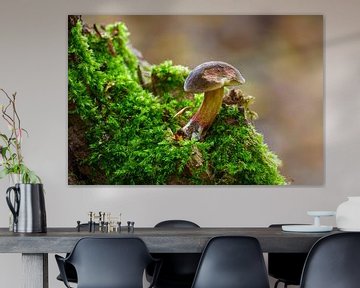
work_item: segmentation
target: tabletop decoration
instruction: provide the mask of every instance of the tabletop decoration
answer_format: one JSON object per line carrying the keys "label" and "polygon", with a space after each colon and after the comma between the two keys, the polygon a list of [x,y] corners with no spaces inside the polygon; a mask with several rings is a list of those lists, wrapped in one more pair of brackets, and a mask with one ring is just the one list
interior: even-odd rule
{"label": "tabletop decoration", "polygon": [[351,196],[353,197],[348,197],[347,201],[342,202],[337,208],[336,213],[336,223],[338,228],[343,231],[360,231],[360,196]]}
{"label": "tabletop decoration", "polygon": [[25,135],[28,136],[28,133],[22,126],[21,120],[16,107],[16,93],[9,95],[4,89],[0,89],[5,98],[6,103],[1,105],[1,115],[8,128],[7,132],[1,131],[0,136],[1,141],[0,148],[0,179],[9,176],[13,185],[6,190],[6,200],[12,215],[9,225],[11,231],[24,233],[41,232],[46,232],[47,228],[46,223],[46,217],[44,193],[43,185],[39,176],[25,165],[22,150],[22,141]]}
{"label": "tabletop decoration", "polygon": [[313,224],[290,225],[282,225],[282,229],[283,231],[292,232],[311,232],[315,233],[320,232],[329,232],[333,230],[333,227],[328,225],[321,225],[320,222],[320,217],[335,216],[337,212],[333,211],[309,211],[306,213],[310,216],[314,217],[314,221]]}

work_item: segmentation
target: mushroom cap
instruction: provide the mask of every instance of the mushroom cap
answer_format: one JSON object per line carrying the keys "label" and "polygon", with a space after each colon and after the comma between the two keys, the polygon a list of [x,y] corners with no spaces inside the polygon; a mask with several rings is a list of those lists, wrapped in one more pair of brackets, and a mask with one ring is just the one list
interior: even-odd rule
{"label": "mushroom cap", "polygon": [[245,83],[245,80],[241,74],[236,68],[229,64],[224,62],[218,61],[210,61],[199,65],[192,70],[186,79],[184,85],[184,90],[187,92],[196,93],[200,93],[218,89],[227,86],[237,86]]}

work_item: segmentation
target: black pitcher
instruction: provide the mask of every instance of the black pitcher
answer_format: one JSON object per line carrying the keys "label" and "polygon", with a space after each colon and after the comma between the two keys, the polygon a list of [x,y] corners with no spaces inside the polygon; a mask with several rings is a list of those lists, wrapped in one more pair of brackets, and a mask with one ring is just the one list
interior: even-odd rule
{"label": "black pitcher", "polygon": [[[46,215],[44,193],[42,184],[16,184],[12,187],[9,187],[6,192],[6,200],[9,207],[12,213],[14,218],[13,225],[13,231],[16,232],[30,233],[45,232],[47,231],[46,219]],[[12,192],[14,193],[13,197],[13,202],[12,204],[11,197]]]}

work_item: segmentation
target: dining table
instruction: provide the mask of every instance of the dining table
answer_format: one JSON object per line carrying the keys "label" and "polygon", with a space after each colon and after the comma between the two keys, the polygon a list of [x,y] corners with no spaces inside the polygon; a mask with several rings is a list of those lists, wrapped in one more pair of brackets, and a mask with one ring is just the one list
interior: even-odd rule
{"label": "dining table", "polygon": [[48,228],[46,233],[18,233],[12,232],[7,228],[0,228],[0,253],[22,253],[23,288],[48,288],[48,253],[66,253],[70,252],[78,240],[84,237],[137,237],[143,240],[151,253],[201,253],[207,243],[212,237],[228,235],[251,236],[257,238],[264,253],[274,252],[281,253],[301,253],[308,252],[316,241],[325,236],[339,232],[336,228],[330,232],[321,233],[315,232],[310,233],[304,232],[286,232],[282,231],[281,227],[222,227],[194,228],[138,228],[130,229],[123,227],[120,231],[104,232],[98,230],[90,231],[87,229],[82,229],[62,227]]}

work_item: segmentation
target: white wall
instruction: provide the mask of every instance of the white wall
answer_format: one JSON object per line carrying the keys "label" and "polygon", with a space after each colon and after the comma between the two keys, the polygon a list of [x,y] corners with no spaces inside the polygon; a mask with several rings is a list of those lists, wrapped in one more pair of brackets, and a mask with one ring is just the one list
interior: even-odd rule
{"label": "white wall", "polygon": [[[360,195],[358,188],[360,155],[360,135],[359,131],[360,115],[359,79],[360,71],[360,38],[359,17],[360,2],[356,0],[298,0],[257,0],[245,1],[227,0],[217,1],[213,0],[183,1],[155,0],[151,1],[65,0],[0,0],[0,87],[10,92],[17,91],[19,108],[24,127],[30,132],[30,138],[26,140],[24,150],[27,163],[42,177],[47,192],[46,197],[48,226],[73,226],[78,219],[85,220],[88,210],[103,210],[123,213],[123,219],[136,221],[136,226],[151,226],[165,218],[185,218],[193,220],[203,226],[265,226],[277,222],[308,222],[312,220],[306,215],[306,210],[333,210],[349,195]],[[145,186],[131,187],[67,187],[67,14],[306,14],[325,14],[326,49],[325,58],[325,96],[326,184],[320,187],[188,187]],[[3,287],[20,287],[20,255],[0,254],[0,277]],[[5,190],[8,184],[4,179],[0,184],[3,195],[0,205],[0,227],[8,225],[8,209],[5,203]],[[53,279],[57,272],[52,254],[49,258],[50,266],[50,287],[63,287]],[[348,38],[332,44],[331,40],[356,33],[358,38],[352,40]],[[334,219],[326,222],[335,224]]]}

